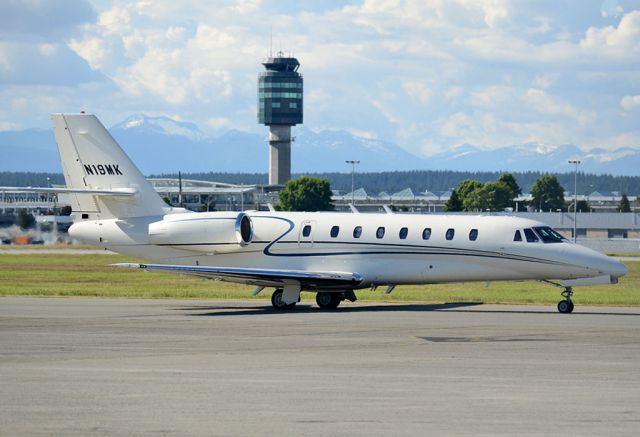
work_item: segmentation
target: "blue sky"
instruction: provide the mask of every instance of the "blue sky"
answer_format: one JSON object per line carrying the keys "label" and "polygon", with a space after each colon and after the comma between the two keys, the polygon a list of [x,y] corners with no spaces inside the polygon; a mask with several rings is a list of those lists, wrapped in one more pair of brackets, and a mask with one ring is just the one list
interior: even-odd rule
{"label": "blue sky", "polygon": [[263,1],[257,0],[180,2],[173,0],[108,1],[64,0],[3,0],[0,4],[0,130],[49,127],[49,113],[87,111],[97,114],[108,126],[138,112],[195,122],[204,131],[215,135],[230,129],[267,133],[256,121],[256,80],[273,34],[273,48],[297,56],[305,79],[305,127],[312,129],[343,129],[364,137],[390,140],[415,154],[431,154],[465,143],[491,148],[532,142],[543,148],[570,142],[586,149],[640,146],[640,1],[463,0],[367,1]]}

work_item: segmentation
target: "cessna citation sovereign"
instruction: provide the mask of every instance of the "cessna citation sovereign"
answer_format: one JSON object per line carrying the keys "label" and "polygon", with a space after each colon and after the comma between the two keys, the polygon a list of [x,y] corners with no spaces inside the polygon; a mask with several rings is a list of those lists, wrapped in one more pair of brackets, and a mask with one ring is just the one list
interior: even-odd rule
{"label": "cessna citation sovereign", "polygon": [[255,296],[267,287],[274,288],[271,300],[275,309],[292,309],[299,300],[301,291],[316,292],[316,302],[322,308],[335,308],[345,299],[355,302],[357,289],[385,287],[388,294],[398,285],[501,280],[540,280],[563,288],[557,310],[569,314],[574,308],[572,286],[614,283],[628,271],[623,264],[585,247],[572,243],[544,223],[522,218],[501,216],[374,214],[319,212],[314,213],[262,211],[196,213],[167,206],[96,117],[82,114],[54,114],[52,118],[67,189],[28,188],[23,191],[67,193],[72,202],[74,223],[68,231],[73,238],[110,250],[149,261],[144,264],[114,264],[119,267],[179,273],[255,286]]}

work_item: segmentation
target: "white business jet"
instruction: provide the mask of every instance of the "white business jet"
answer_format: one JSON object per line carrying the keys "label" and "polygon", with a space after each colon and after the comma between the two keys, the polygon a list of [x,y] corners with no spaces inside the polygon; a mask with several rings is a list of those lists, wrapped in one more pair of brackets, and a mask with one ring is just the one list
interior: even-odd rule
{"label": "white business jet", "polygon": [[166,205],[153,188],[95,116],[82,114],[54,114],[52,118],[67,189],[31,188],[23,191],[67,193],[72,202],[74,222],[68,233],[75,239],[150,262],[143,264],[119,264],[115,266],[177,273],[256,286],[255,295],[267,287],[274,288],[271,300],[275,309],[292,309],[299,300],[301,291],[316,291],[316,301],[320,308],[336,308],[344,300],[356,301],[355,290],[384,286],[389,294],[397,285],[500,280],[540,280],[563,288],[558,310],[563,313],[573,312],[572,286],[616,283],[628,270],[622,263],[568,240],[544,223],[522,218],[499,216],[380,214],[257,211],[196,213]]}

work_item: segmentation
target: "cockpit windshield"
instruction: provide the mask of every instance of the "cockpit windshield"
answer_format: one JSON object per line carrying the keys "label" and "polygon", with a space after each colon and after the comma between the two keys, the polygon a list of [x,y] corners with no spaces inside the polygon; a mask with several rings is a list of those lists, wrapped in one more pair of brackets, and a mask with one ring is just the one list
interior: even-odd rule
{"label": "cockpit windshield", "polygon": [[534,227],[535,232],[541,239],[545,243],[558,243],[567,241],[563,236],[556,231],[549,227]]}

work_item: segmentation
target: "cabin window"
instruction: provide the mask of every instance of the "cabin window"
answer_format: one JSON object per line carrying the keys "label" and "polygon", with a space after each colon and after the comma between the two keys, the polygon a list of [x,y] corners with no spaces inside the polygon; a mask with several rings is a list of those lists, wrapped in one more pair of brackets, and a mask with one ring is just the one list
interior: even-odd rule
{"label": "cabin window", "polygon": [[528,229],[524,229],[524,231],[525,237],[527,242],[538,242],[539,240],[537,236],[535,234],[532,229],[526,228]]}
{"label": "cabin window", "polygon": [[453,228],[449,228],[446,232],[445,236],[446,238],[446,240],[451,240],[453,239],[455,234],[455,230]]}
{"label": "cabin window", "polygon": [[362,227],[360,226],[356,226],[353,231],[353,237],[356,238],[360,238],[360,237],[362,233]]}
{"label": "cabin window", "polygon": [[408,235],[408,228],[406,227],[404,227],[400,229],[399,234],[399,238],[402,239],[406,239]]}
{"label": "cabin window", "polygon": [[337,226],[333,226],[330,231],[330,235],[332,238],[336,238],[339,234],[339,226],[335,225]]}
{"label": "cabin window", "polygon": [[522,236],[520,230],[516,230],[515,232],[513,241],[520,242],[522,241]]}
{"label": "cabin window", "polygon": [[563,236],[556,231],[549,227],[536,227],[532,229],[534,229],[536,234],[541,238],[544,243],[559,243],[565,240]]}
{"label": "cabin window", "polygon": [[425,228],[423,231],[422,236],[423,240],[429,240],[431,235],[431,228]]}
{"label": "cabin window", "polygon": [[385,232],[385,228],[383,227],[379,227],[376,232],[376,238],[381,239],[384,237]]}
{"label": "cabin window", "polygon": [[305,237],[309,237],[311,233],[311,225],[305,225],[303,228],[302,232],[302,236]]}
{"label": "cabin window", "polygon": [[476,241],[476,240],[478,236],[478,230],[476,229],[472,229],[469,233],[469,240],[472,241]]}

